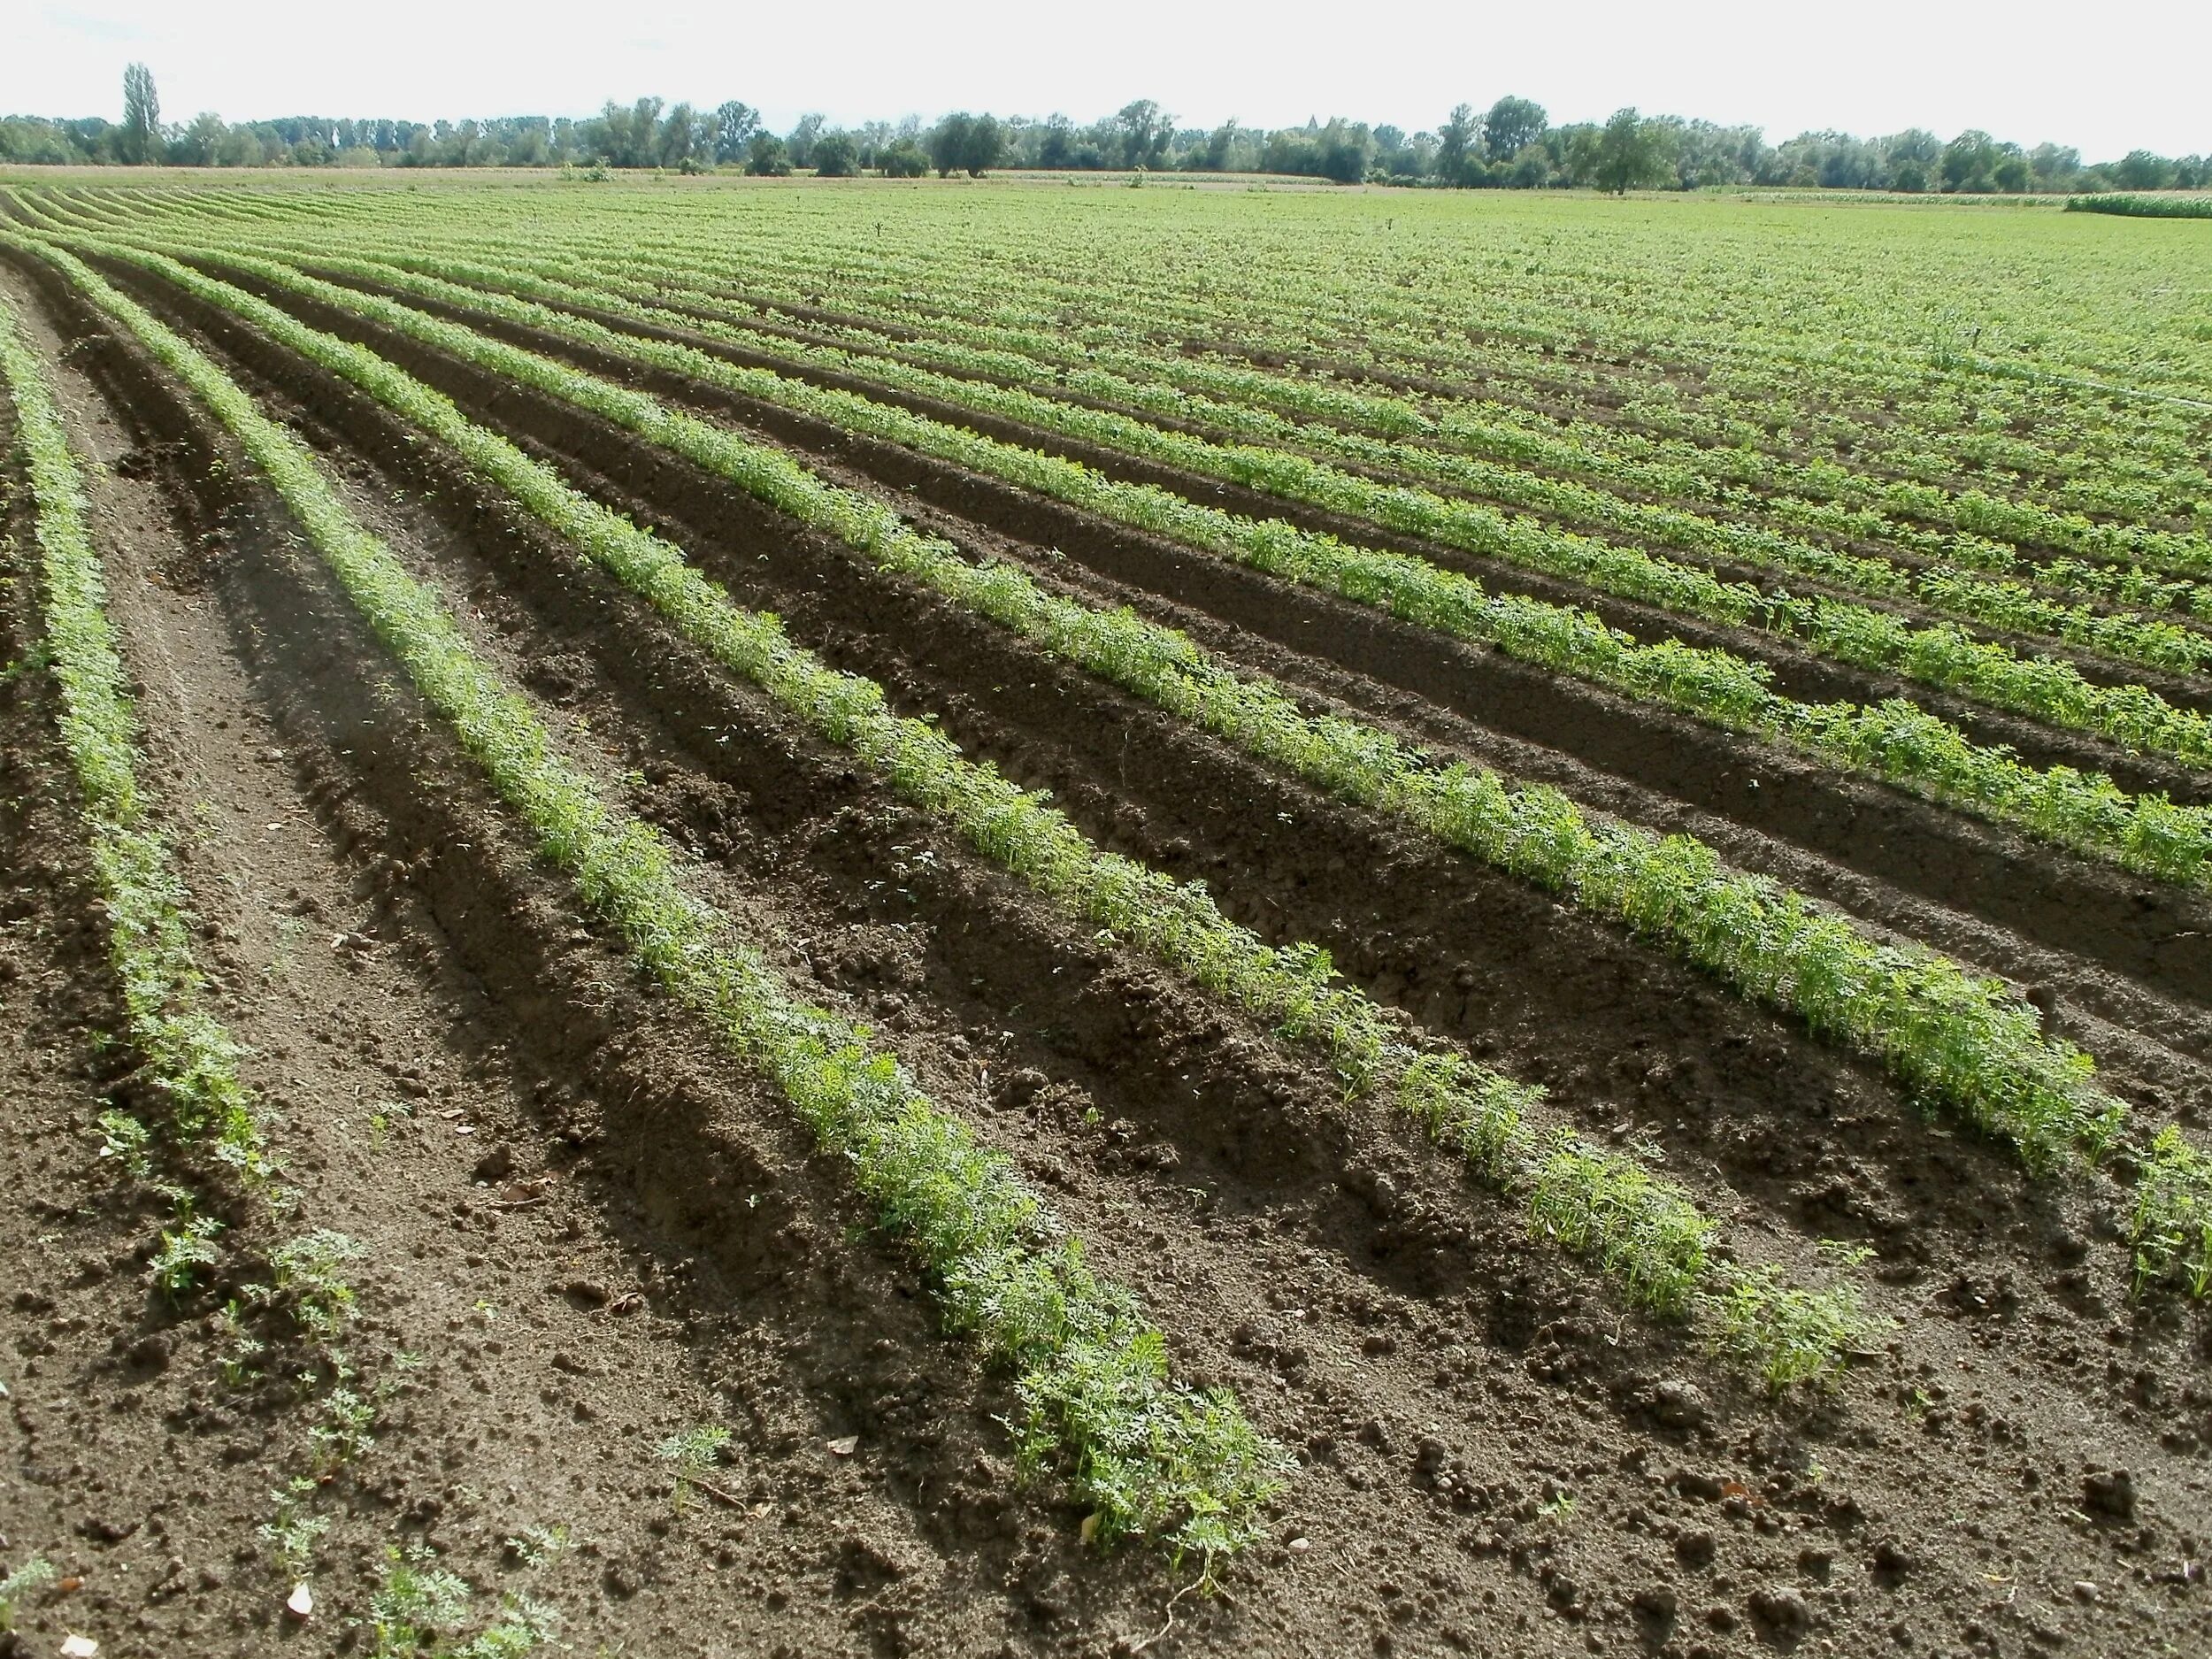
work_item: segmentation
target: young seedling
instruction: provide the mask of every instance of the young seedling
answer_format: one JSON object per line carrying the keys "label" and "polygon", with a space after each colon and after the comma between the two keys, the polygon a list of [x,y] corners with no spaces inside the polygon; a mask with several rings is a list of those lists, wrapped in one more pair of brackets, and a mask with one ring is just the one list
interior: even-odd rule
{"label": "young seedling", "polygon": [[160,1245],[149,1267],[154,1285],[173,1300],[179,1300],[189,1292],[202,1271],[215,1265],[219,1256],[213,1241],[222,1225],[211,1217],[201,1217],[186,1219],[175,1229],[163,1229]]}
{"label": "young seedling", "polygon": [[151,1179],[150,1132],[135,1118],[116,1110],[102,1113],[98,1121],[103,1141],[98,1157],[112,1161],[120,1171],[133,1180],[144,1181]]}
{"label": "young seedling", "polygon": [[308,1432],[319,1471],[324,1472],[365,1456],[374,1447],[373,1430],[377,1412],[374,1404],[347,1386],[334,1387],[325,1400],[326,1422],[311,1426]]}
{"label": "young seedling", "polygon": [[23,1597],[55,1581],[58,1575],[51,1564],[42,1559],[34,1557],[0,1580],[0,1633],[12,1631],[16,1605]]}
{"label": "young seedling", "polygon": [[714,1425],[693,1428],[664,1439],[656,1448],[656,1456],[672,1465],[674,1479],[672,1504],[679,1516],[687,1510],[692,1500],[694,1487],[704,1484],[704,1477],[719,1463],[723,1452],[731,1444],[732,1435],[726,1428]]}
{"label": "young seedling", "polygon": [[2169,1125],[2154,1138],[2146,1156],[2131,1217],[2131,1240],[2133,1255],[2133,1294],[2139,1298],[2154,1285],[2177,1279],[2195,1299],[2212,1295],[2212,1156],[2192,1145],[2176,1125]]}
{"label": "young seedling", "polygon": [[467,1623],[472,1587],[465,1579],[439,1565],[434,1551],[418,1542],[404,1549],[389,1548],[380,1587],[372,1600],[370,1623],[375,1642],[373,1659],[420,1659],[425,1651],[446,1659],[518,1659],[555,1638],[558,1619],[552,1610],[521,1596],[505,1599],[498,1620],[465,1641],[453,1646],[442,1639]]}
{"label": "young seedling", "polygon": [[306,1507],[318,1488],[316,1481],[302,1477],[293,1479],[283,1491],[270,1495],[275,1506],[274,1517],[257,1529],[260,1540],[275,1552],[288,1576],[296,1579],[305,1578],[311,1565],[314,1548],[331,1526],[330,1517],[308,1513]]}

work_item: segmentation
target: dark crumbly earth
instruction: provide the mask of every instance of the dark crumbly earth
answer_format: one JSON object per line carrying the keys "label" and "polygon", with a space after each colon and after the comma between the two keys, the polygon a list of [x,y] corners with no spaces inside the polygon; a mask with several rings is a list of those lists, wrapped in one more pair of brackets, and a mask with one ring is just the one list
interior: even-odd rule
{"label": "dark crumbly earth", "polygon": [[[18,1607],[0,1653],[56,1654],[73,1632],[114,1655],[372,1652],[372,1600],[392,1553],[419,1545],[473,1586],[471,1619],[526,1595],[560,1615],[559,1650],[582,1654],[2201,1654],[2212,1650],[2212,1328],[2203,1309],[2131,1300],[2120,1241],[2123,1174],[2032,1187],[1993,1150],[1924,1122],[1876,1072],[1620,933],[1269,772],[870,567],[611,427],[290,298],[316,324],[361,339],[446,391],[585,488],[662,527],[742,603],[777,611],[797,639],[933,712],[969,752],[1048,788],[1082,828],[1179,876],[1202,878],[1246,923],[1324,945],[1374,995],[1546,1085],[1596,1138],[1660,1137],[1741,1254],[1816,1271],[1820,1239],[1870,1245],[1878,1339],[1831,1393],[1772,1401],[1686,1334],[1619,1305],[1587,1268],[1533,1241],[1509,1202],[1294,1051],[1110,944],[1100,944],[717,671],[641,607],[330,375],[150,278],[113,273],[315,444],[351,505],[417,573],[434,581],[488,661],[527,691],[603,787],[682,842],[702,890],[732,910],[805,994],[864,1022],[1002,1148],[1171,1334],[1179,1374],[1235,1388],[1257,1425],[1294,1455],[1266,1540],[1202,1592],[1145,1547],[1086,1548],[1080,1514],[1048,1477],[1018,1478],[1009,1383],[937,1325],[898,1240],[874,1231],[787,1107],[641,985],[398,679],[251,470],[173,382],[28,257],[0,267],[31,325],[88,469],[99,549],[139,703],[148,782],[182,862],[211,997],[250,1061],[297,1195],[285,1233],[328,1228],[360,1241],[344,1343],[374,1443],[341,1463],[281,1343],[239,1368],[219,1282],[177,1302],[150,1288],[147,1264],[165,1211],[103,1158],[96,1120],[108,1104],[140,1105],[38,637],[30,504],[12,457],[0,689],[0,1564],[42,1557],[65,1576]],[[2129,885],[1872,788],[1799,775],[1708,732],[1503,664],[1309,594],[1288,594],[1081,515],[703,388],[656,382],[835,477],[895,493],[917,521],[1071,589],[1138,606],[1294,688],[1439,749],[1479,757],[1769,870],[2016,981],[2062,986],[2061,1025],[2105,1056],[2114,1087],[2201,1126],[2212,1098],[2212,983],[2162,944],[2203,918]],[[294,1578],[265,1531],[295,1479],[311,1482],[306,1619],[285,1610]],[[732,1439],[681,1502],[657,1447],[671,1435],[720,1425]]]}

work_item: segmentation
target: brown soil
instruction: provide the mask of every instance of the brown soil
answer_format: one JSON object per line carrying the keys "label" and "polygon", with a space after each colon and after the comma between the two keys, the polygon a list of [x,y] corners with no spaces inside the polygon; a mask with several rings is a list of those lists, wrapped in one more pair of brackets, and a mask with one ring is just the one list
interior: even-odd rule
{"label": "brown soil", "polygon": [[[932,1325],[925,1290],[896,1242],[869,1232],[835,1163],[813,1153],[785,1107],[645,991],[483,795],[250,472],[165,378],[29,260],[0,274],[33,318],[92,478],[102,555],[219,1000],[280,1117],[300,1226],[332,1227],[370,1249],[349,1351],[382,1394],[376,1447],[317,1497],[320,1606],[304,1627],[282,1607],[268,1494],[309,1467],[308,1426],[281,1369],[228,1387],[216,1369],[220,1287],[176,1306],[149,1296],[151,1200],[107,1179],[90,1128],[131,1067],[99,1033],[117,1027],[45,676],[9,676],[0,708],[9,1098],[1,1170],[11,1413],[0,1563],[40,1555],[82,1581],[29,1598],[20,1650],[42,1655],[81,1630],[116,1655],[352,1651],[386,1550],[426,1539],[482,1594],[526,1589],[563,1614],[573,1652],[1673,1654],[2200,1651],[2212,1345],[2204,1310],[2128,1301],[2117,1177],[2032,1188],[1991,1149],[1926,1123],[1872,1070],[1549,899],[1301,788],[944,605],[600,424],[350,324],[604,498],[664,527],[743,601],[1251,925],[1328,945],[1353,979],[1433,1028],[1548,1084],[1592,1133],[1658,1139],[1745,1255],[1803,1264],[1824,1236],[1872,1243],[1870,1302],[1897,1323],[1832,1394],[1772,1403],[1681,1333],[1628,1313],[1585,1265],[1528,1239],[1519,1217],[1303,1056],[1121,949],[1099,945],[736,685],[627,596],[326,373],[150,280],[134,283],[323,451],[351,503],[532,695],[604,786],[687,843],[700,877],[809,995],[870,1021],[949,1105],[1004,1148],[1171,1333],[1182,1375],[1229,1384],[1299,1463],[1269,1540],[1227,1571],[1219,1594],[1179,1594],[1140,1547],[1102,1559],[1050,1483],[1012,1478],[1007,1383]],[[1422,740],[1573,787],[1595,804],[1724,833],[1730,852],[2019,978],[2065,987],[2060,1019],[2105,1054],[2117,1086],[2200,1125],[2212,1102],[2211,975],[2171,935],[2200,919],[2191,900],[2132,904],[2131,885],[1889,795],[1778,772],[1710,734],[1224,571],[884,447],[718,404],[838,474],[899,490],[918,518],[980,549],[1188,626],[1217,649]],[[703,1423],[735,1432],[731,1460],[680,1514],[654,1453],[663,1436]],[[6,655],[35,641],[19,491]],[[571,1542],[536,1567],[503,1547],[526,1527],[565,1527]]]}

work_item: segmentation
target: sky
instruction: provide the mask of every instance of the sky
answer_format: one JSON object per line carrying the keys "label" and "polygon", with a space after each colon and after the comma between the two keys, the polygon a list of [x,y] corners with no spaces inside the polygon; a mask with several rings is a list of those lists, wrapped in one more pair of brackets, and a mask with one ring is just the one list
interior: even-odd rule
{"label": "sky", "polygon": [[1947,137],[1971,126],[2025,144],[2056,141],[2100,161],[2142,146],[2169,155],[2212,152],[2212,0],[2113,0],[2088,9],[2034,0],[1869,0],[1818,7],[1754,0],[1585,0],[1574,6],[1398,0],[1380,10],[1307,0],[1229,0],[1169,8],[1052,7],[1030,0],[855,0],[771,8],[677,0],[611,6],[602,1],[387,0],[312,9],[288,0],[0,0],[0,112],[118,117],[124,65],[142,59],[153,71],[166,120],[211,110],[234,121],[303,113],[423,119],[523,113],[581,115],[647,93],[708,105],[742,98],[780,130],[810,110],[841,123],[964,109],[1092,120],[1137,97],[1154,97],[1185,126],[1286,126],[1330,115],[1432,130],[1462,100],[1481,108],[1508,92],[1537,99],[1557,122],[1601,119],[1619,107],[1763,127],[1770,142],[1823,127],[1874,136],[1919,125]]}

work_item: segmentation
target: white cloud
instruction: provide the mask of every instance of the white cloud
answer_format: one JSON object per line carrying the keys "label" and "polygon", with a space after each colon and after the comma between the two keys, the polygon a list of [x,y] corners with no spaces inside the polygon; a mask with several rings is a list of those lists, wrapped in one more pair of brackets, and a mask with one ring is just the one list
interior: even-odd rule
{"label": "white cloud", "polygon": [[2139,145],[2172,154],[2212,151],[2212,6],[2204,0],[2124,0],[2091,11],[2036,0],[1955,0],[1948,7],[1889,0],[1813,9],[1740,0],[1591,0],[1580,9],[1403,0],[1379,12],[1298,0],[1129,11],[970,0],[933,7],[888,0],[775,8],[672,1],[627,22],[598,0],[547,0],[510,8],[449,0],[393,0],[319,11],[261,0],[83,0],[66,7],[33,3],[0,47],[0,111],[114,116],[126,61],[149,62],[170,119],[212,108],[234,120],[303,112],[410,118],[514,113],[580,114],[646,92],[710,104],[734,96],[759,105],[780,127],[810,109],[842,121],[963,107],[1090,119],[1135,96],[1153,96],[1190,125],[1279,125],[1333,115],[1432,127],[1456,101],[1483,105],[1508,91],[1535,97],[1559,120],[1601,119],[1618,105],[1765,127],[1770,140],[1823,127],[1873,135],[1918,124],[1946,136],[1971,126],[2031,144],[2049,138],[2105,159]]}

